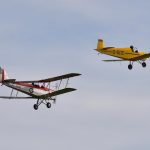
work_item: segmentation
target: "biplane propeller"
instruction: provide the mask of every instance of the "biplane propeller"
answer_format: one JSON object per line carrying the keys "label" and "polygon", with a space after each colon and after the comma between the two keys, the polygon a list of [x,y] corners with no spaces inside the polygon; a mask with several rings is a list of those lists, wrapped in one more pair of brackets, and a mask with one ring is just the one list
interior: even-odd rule
{"label": "biplane propeller", "polygon": [[[51,108],[51,104],[50,101],[56,102],[56,96],[70,92],[75,91],[76,89],[68,87],[69,79],[73,77],[75,77],[80,75],[82,74],[76,73],[71,73],[59,76],[46,79],[29,81],[16,81],[16,79],[10,79],[7,74],[5,70],[0,67],[0,83],[12,89],[10,96],[0,96],[0,98],[7,99],[37,99],[37,103],[33,105],[33,107],[36,111],[41,104],[45,104],[47,107],[47,108]],[[56,82],[59,81],[56,88],[54,89],[51,88],[51,84],[52,82]],[[28,97],[18,97],[18,92],[20,92],[28,95]],[[65,81],[65,85],[62,89],[61,85],[63,80],[67,80]],[[13,90],[16,90],[17,92],[16,96],[12,96],[13,94]]]}

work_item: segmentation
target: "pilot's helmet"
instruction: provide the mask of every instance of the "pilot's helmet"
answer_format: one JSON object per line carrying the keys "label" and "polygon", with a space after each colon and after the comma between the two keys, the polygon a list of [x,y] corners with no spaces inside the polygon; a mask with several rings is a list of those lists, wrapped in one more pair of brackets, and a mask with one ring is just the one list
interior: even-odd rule
{"label": "pilot's helmet", "polygon": [[134,47],[132,44],[130,47],[133,51]]}

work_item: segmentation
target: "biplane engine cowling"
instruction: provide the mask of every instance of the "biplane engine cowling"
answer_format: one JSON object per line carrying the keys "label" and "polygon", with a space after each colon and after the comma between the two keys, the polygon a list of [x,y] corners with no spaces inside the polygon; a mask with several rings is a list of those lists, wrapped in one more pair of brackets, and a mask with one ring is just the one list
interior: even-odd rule
{"label": "biplane engine cowling", "polygon": [[0,82],[1,84],[4,80],[9,79],[9,78],[5,70],[0,67]]}

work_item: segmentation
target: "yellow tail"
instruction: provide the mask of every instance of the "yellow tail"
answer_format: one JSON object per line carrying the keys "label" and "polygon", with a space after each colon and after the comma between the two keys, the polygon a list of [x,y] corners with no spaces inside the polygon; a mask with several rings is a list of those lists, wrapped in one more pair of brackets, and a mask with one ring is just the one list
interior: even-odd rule
{"label": "yellow tail", "polygon": [[97,50],[103,49],[104,46],[103,41],[104,40],[100,39],[99,38],[97,46]]}

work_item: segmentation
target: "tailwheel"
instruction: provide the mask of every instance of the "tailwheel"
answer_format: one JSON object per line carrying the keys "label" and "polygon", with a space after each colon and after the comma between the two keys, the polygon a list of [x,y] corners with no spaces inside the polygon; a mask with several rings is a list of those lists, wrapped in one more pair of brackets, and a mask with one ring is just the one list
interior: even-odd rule
{"label": "tailwheel", "polygon": [[146,63],[144,62],[142,62],[142,67],[145,68],[146,67]]}
{"label": "tailwheel", "polygon": [[35,110],[38,110],[38,105],[36,104],[34,104],[33,107]]}
{"label": "tailwheel", "polygon": [[129,71],[130,69],[131,71],[133,67],[130,63],[128,66]]}
{"label": "tailwheel", "polygon": [[51,108],[51,103],[47,102],[49,103],[46,104],[47,108]]}

